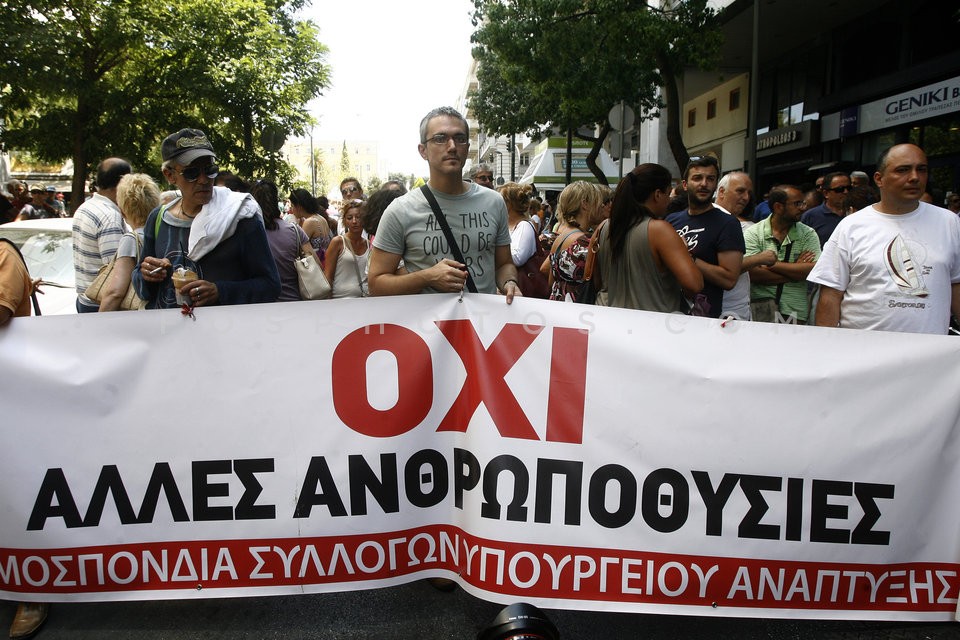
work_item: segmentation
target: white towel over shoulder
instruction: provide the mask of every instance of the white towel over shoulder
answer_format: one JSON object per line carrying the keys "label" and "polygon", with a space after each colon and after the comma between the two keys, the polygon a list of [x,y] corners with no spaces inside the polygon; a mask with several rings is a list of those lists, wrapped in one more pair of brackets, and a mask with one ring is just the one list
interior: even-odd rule
{"label": "white towel over shoulder", "polygon": [[214,187],[211,201],[203,207],[192,223],[188,245],[188,255],[191,260],[199,261],[223,241],[234,234],[239,220],[256,216],[263,217],[259,206],[250,194],[235,192],[223,187]]}

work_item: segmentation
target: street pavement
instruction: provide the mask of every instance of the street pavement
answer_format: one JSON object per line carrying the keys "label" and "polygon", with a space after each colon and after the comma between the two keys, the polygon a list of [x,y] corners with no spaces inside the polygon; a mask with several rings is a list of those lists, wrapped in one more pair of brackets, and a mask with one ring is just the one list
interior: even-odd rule
{"label": "street pavement", "polygon": [[[54,603],[46,624],[35,637],[39,640],[130,639],[144,640],[287,639],[350,640],[471,640],[504,606],[477,599],[459,589],[451,593],[438,592],[422,580],[398,587],[354,592],[271,597],[78,604]],[[798,640],[826,638],[861,640],[927,639],[932,640],[960,639],[960,623],[867,623],[628,614],[546,610],[559,629],[563,640],[635,639],[639,640],[698,639],[723,640]],[[9,625],[15,610],[15,603],[0,602],[0,624]]]}

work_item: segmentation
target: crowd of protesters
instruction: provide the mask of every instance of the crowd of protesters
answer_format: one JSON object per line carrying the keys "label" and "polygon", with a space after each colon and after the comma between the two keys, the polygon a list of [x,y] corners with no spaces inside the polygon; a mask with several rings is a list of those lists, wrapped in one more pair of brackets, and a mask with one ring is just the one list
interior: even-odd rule
{"label": "crowd of protesters", "polygon": [[[219,168],[214,147],[201,129],[183,129],[168,136],[161,145],[161,172],[173,190],[162,193],[155,181],[120,158],[106,158],[96,167],[96,193],[72,215],[78,312],[196,307],[300,300],[303,296],[294,262],[304,259],[323,271],[333,298],[469,291],[504,294],[507,304],[524,295],[571,303],[599,304],[655,312],[700,315],[730,321],[813,323],[823,326],[945,334],[960,310],[960,196],[951,194],[944,209],[927,202],[927,156],[914,144],[895,145],[880,154],[875,174],[830,172],[812,185],[777,184],[758,202],[748,175],[738,172],[722,173],[716,157],[691,157],[677,186],[666,167],[648,163],[636,167],[613,189],[582,181],[566,186],[554,203],[538,199],[530,187],[510,182],[495,190],[491,167],[479,163],[464,177],[470,128],[460,113],[446,106],[429,113],[421,122],[419,151],[430,167],[429,182],[411,191],[393,180],[369,196],[355,177],[341,181],[342,208],[338,212],[305,189],[293,189],[283,210],[278,186],[268,180],[246,181]],[[36,287],[16,252],[0,242],[0,323],[30,313],[29,297]],[[66,216],[61,196],[45,186],[13,180],[4,196],[7,220]],[[47,615],[44,603],[21,604],[10,637],[36,630]],[[479,232],[490,241],[461,249],[455,239]],[[526,278],[546,280],[543,288],[532,287]],[[105,265],[110,275],[97,285]]]}
{"label": "crowd of protesters", "polygon": [[[96,191],[72,216],[78,312],[301,300],[294,261],[308,255],[327,278],[332,298],[465,288],[482,273],[483,261],[505,266],[498,250],[509,251],[512,268],[497,279],[484,277],[483,291],[505,293],[500,284],[517,284],[516,295],[737,320],[945,333],[955,310],[954,289],[960,281],[960,249],[955,244],[960,195],[948,193],[945,209],[929,204],[926,157],[918,146],[897,145],[881,154],[873,179],[862,171],[828,173],[810,185],[779,184],[758,200],[748,175],[738,171],[723,173],[715,156],[692,157],[678,182],[659,164],[636,166],[614,189],[581,181],[570,184],[552,201],[541,200],[531,186],[511,182],[495,188],[492,168],[481,162],[462,175],[468,146],[468,125],[456,111],[443,107],[421,124],[421,153],[431,166],[430,192],[442,199],[461,193],[457,185],[499,193],[504,222],[494,245],[498,256],[470,256],[460,263],[455,255],[406,255],[392,218],[381,248],[375,240],[383,213],[416,207],[417,215],[437,216],[426,199],[392,180],[368,196],[357,178],[347,177],[340,183],[341,209],[301,188],[282,195],[270,180],[247,181],[219,168],[213,146],[201,130],[182,129],[163,140],[161,171],[173,190],[161,193],[157,184],[120,158],[107,158],[97,166]],[[49,188],[13,180],[6,186],[7,218],[28,219],[65,216],[62,195]],[[87,294],[102,268],[113,262],[109,281],[100,284],[95,301]],[[450,125],[428,137],[427,129],[440,120]],[[460,203],[445,199],[443,205],[459,212]],[[861,281],[868,262],[873,280]]]}

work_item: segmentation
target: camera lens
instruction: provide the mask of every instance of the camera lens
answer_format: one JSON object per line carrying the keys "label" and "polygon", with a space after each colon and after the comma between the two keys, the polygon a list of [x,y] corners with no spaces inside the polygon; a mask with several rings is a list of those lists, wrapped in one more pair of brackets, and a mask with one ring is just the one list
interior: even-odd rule
{"label": "camera lens", "polygon": [[477,640],[559,640],[559,633],[555,626],[540,609],[527,603],[514,603],[501,610],[494,620],[481,630],[477,636]]}

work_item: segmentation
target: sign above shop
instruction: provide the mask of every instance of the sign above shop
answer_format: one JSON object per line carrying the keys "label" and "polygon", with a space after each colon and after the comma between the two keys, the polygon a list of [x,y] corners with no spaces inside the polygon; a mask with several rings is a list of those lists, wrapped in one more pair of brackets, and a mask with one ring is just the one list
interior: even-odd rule
{"label": "sign above shop", "polygon": [[812,144],[813,136],[813,121],[808,121],[782,128],[757,136],[757,157],[765,157],[784,152],[808,147]]}
{"label": "sign above shop", "polygon": [[859,134],[960,111],[960,76],[951,79],[871,102],[860,106],[859,121]]}

